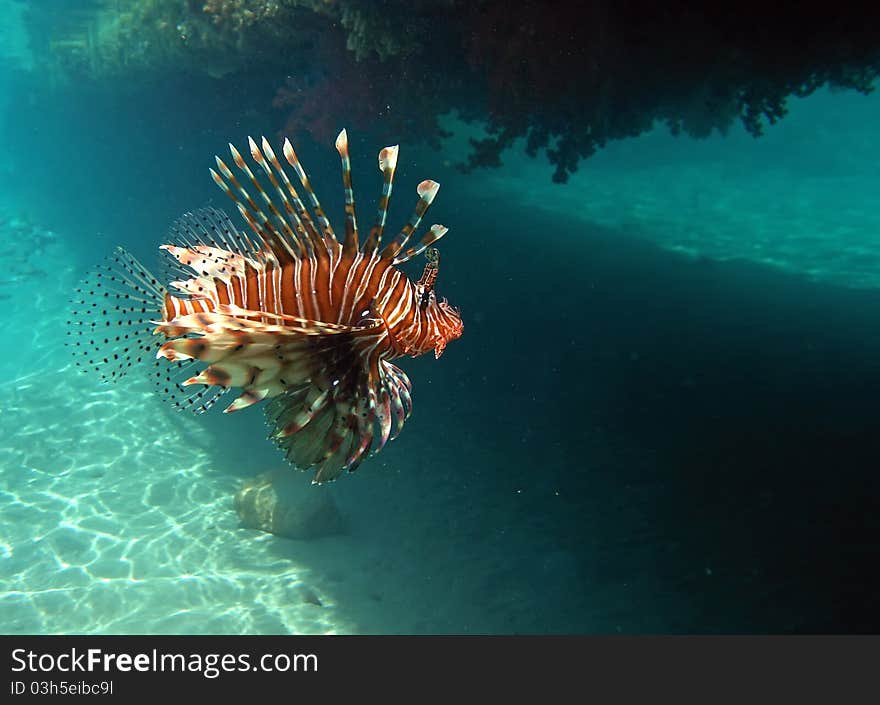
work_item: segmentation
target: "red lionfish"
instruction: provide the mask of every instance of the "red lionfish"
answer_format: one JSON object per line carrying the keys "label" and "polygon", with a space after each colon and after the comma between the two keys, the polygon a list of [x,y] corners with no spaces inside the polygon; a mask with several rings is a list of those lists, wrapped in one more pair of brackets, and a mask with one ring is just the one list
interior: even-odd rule
{"label": "red lionfish", "polygon": [[[267,140],[248,139],[250,155],[279,197],[274,201],[237,149],[229,144],[233,162],[256,192],[256,201],[219,156],[210,175],[236,206],[252,232],[239,231],[224,212],[212,208],[185,214],[172,226],[166,266],[170,291],[130,254],[120,247],[77,288],[68,335],[77,365],[115,382],[132,367],[155,360],[154,380],[162,394],[177,408],[203,413],[233,386],[243,391],[224,411],[236,411],[265,400],[270,436],[295,468],[316,468],[313,483],[335,480],[344,470],[354,471],[374,446],[376,453],[401,430],[412,409],[411,384],[405,373],[390,361],[405,355],[418,356],[433,349],[438,359],[449,341],[462,336],[463,326],[458,310],[434,294],[440,254],[432,246],[448,229],[434,224],[415,246],[406,247],[440,188],[431,180],[420,182],[415,212],[396,238],[381,247],[399,147],[387,147],[379,152],[379,167],[384,177],[376,221],[364,243],[359,242],[346,130],[335,141],[341,159],[345,201],[345,238],[340,243],[289,140],[283,142],[283,154],[301,184],[314,215],[307,208]],[[397,266],[426,251],[428,261],[421,279],[414,284]]]}

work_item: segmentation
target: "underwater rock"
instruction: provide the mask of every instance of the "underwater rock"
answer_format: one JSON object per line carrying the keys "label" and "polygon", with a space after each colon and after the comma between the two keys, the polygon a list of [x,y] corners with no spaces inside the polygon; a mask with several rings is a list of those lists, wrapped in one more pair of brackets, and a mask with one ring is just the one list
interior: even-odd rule
{"label": "underwater rock", "polygon": [[330,488],[304,484],[301,478],[285,467],[258,475],[245,483],[235,496],[235,508],[245,528],[258,529],[282,537],[298,539],[311,539],[344,533],[347,529],[346,523],[330,493]]}

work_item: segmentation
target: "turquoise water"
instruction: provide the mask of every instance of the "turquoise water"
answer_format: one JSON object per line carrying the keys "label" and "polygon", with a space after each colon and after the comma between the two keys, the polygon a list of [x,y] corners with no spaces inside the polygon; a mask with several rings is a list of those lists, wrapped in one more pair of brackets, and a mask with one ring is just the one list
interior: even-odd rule
{"label": "turquoise water", "polygon": [[[442,294],[461,307],[467,329],[438,362],[429,356],[402,362],[414,385],[414,414],[400,438],[353,474],[328,487],[311,487],[304,473],[296,492],[329,494],[345,522],[345,533],[307,539],[285,538],[242,526],[232,498],[249,477],[285,466],[268,441],[260,410],[193,417],[175,414],[137,374],[112,387],[75,373],[64,345],[69,294],[91,264],[122,243],[152,267],[167,227],[179,213],[207,205],[226,207],[206,171],[227,144],[279,129],[269,116],[234,102],[236,85],[224,85],[224,113],[207,97],[217,86],[114,84],[48,89],[46,77],[30,71],[27,45],[10,21],[4,70],[0,70],[0,124],[6,137],[0,164],[0,481],[0,629],[6,633],[430,633],[774,631],[869,630],[878,624],[869,567],[877,560],[876,397],[880,387],[880,96],[823,90],[792,102],[790,114],[757,141],[740,128],[699,141],[655,131],[606,146],[564,184],[551,182],[552,168],[513,147],[500,168],[462,175],[453,168],[473,127],[444,118],[455,133],[439,152],[402,143],[394,224],[408,216],[409,195],[424,177],[444,184],[431,215],[451,228],[443,244]],[[342,230],[342,197],[334,146],[306,142],[299,152],[334,223]],[[372,167],[377,145],[355,138],[353,156],[358,199],[371,204],[380,187]],[[344,114],[329,118],[357,135]]]}

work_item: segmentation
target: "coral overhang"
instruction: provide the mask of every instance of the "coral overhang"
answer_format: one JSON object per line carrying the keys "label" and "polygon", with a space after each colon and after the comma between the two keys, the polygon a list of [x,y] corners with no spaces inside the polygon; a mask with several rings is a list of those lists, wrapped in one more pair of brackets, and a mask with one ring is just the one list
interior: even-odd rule
{"label": "coral overhang", "polygon": [[597,0],[578,3],[554,0],[389,0],[373,3],[339,0],[116,0],[77,11],[45,10],[35,3],[26,9],[34,54],[52,73],[98,80],[134,73],[188,72],[216,79],[259,70],[278,77],[274,107],[283,109],[278,128],[307,131],[325,141],[338,115],[350,116],[364,127],[379,123],[406,138],[436,143],[444,134],[437,117],[448,112],[485,124],[486,136],[473,140],[463,169],[498,166],[504,150],[523,137],[528,153],[544,152],[555,168],[554,181],[565,181],[581,162],[611,140],[637,135],[660,123],[695,137],[726,130],[738,119],[755,136],[785,115],[789,96],[805,96],[824,84],[869,92],[880,69],[880,6],[861,4],[682,0],[620,2]]}

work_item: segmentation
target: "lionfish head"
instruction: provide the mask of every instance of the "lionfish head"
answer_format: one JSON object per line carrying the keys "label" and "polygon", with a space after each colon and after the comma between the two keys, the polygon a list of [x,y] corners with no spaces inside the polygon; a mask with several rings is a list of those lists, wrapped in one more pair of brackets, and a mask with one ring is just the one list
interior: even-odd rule
{"label": "lionfish head", "polygon": [[434,287],[439,269],[439,251],[435,248],[429,248],[426,253],[427,263],[423,274],[416,286],[420,296],[420,305],[428,314],[428,318],[436,324],[436,330],[432,341],[436,358],[440,357],[449,341],[459,338],[464,331],[459,309],[450,305],[446,299],[438,300]]}
{"label": "lionfish head", "polygon": [[434,344],[435,358],[439,358],[442,354],[447,344],[452,340],[458,339],[463,334],[463,323],[461,318],[459,309],[450,305],[444,298],[443,300],[436,304],[437,309],[438,331],[434,339]]}

